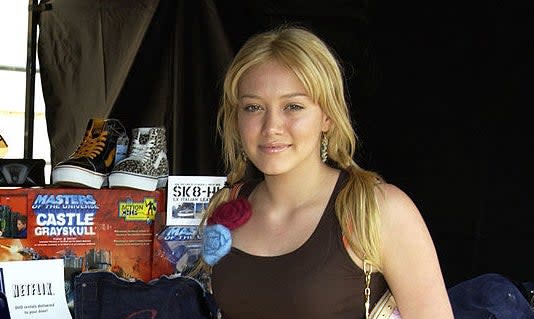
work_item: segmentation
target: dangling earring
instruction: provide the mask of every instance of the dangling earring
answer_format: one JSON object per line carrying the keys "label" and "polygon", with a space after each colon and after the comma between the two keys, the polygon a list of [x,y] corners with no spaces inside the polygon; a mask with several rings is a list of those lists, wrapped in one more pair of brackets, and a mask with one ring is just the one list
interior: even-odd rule
{"label": "dangling earring", "polygon": [[241,153],[241,156],[244,162],[246,163],[248,159],[246,154],[243,150]]}
{"label": "dangling earring", "polygon": [[325,132],[322,132],[322,134],[320,150],[321,161],[324,162],[326,162],[328,158],[328,137],[327,137]]}

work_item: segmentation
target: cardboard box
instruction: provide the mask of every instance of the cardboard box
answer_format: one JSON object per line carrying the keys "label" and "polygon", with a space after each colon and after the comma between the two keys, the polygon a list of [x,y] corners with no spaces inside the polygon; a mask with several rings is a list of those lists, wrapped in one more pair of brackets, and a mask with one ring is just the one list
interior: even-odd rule
{"label": "cardboard box", "polygon": [[166,226],[160,231],[156,233],[153,246],[154,248],[152,263],[152,277],[157,278],[163,275],[186,272],[193,269],[201,253],[201,237],[198,233],[198,226],[188,225],[179,226],[177,225]]}
{"label": "cardboard box", "polygon": [[156,220],[152,269],[152,277],[156,278],[162,275],[186,272],[194,268],[201,253],[202,238],[198,227],[202,220],[202,216],[209,203],[211,197],[223,187],[226,181],[226,176],[169,176],[168,182],[165,213],[159,214]]}
{"label": "cardboard box", "polygon": [[[152,259],[154,235],[154,219],[157,214],[165,211],[165,190],[158,190],[151,192],[127,189],[102,189],[54,188],[22,188],[12,189],[0,188],[0,230],[3,234],[0,238],[0,261],[59,258],[64,259],[66,280],[73,274],[92,269],[108,269],[125,278],[134,278],[149,282],[152,278]],[[18,233],[17,223],[21,224],[20,215],[27,218],[27,232]]]}

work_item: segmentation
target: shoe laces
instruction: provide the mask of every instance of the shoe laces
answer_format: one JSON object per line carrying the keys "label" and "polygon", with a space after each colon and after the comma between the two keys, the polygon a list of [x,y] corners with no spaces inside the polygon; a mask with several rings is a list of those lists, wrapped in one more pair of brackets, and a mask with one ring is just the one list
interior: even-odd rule
{"label": "shoe laces", "polygon": [[74,158],[88,158],[93,159],[97,156],[103,151],[107,137],[108,133],[107,131],[103,131],[97,136],[94,138],[90,132],[86,133],[83,139],[81,144],[72,156]]}
{"label": "shoe laces", "polygon": [[131,149],[129,157],[137,159],[143,161],[150,160],[151,154],[152,149],[154,145],[154,141],[153,140],[149,140],[146,144],[141,144],[138,139],[136,139],[132,141]]}

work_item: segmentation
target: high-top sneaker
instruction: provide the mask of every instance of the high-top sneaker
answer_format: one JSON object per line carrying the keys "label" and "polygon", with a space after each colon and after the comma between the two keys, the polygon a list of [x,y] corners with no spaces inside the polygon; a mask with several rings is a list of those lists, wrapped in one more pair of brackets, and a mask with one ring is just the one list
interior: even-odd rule
{"label": "high-top sneaker", "polygon": [[124,127],[119,120],[113,119],[90,119],[83,139],[77,149],[68,159],[57,164],[52,170],[52,184],[80,187],[86,187],[98,189],[107,184],[107,178],[114,165],[119,159],[117,150],[120,146],[118,142],[127,144],[128,138]]}
{"label": "high-top sneaker", "polygon": [[109,187],[124,187],[152,191],[166,186],[169,172],[168,163],[166,152],[167,150],[165,132],[164,127],[145,127],[132,129],[132,138],[128,155],[127,157],[116,164],[109,177]]}

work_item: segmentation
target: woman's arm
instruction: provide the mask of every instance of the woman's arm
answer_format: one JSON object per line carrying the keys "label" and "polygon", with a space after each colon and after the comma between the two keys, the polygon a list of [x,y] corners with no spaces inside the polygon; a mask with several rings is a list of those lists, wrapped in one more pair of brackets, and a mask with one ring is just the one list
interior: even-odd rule
{"label": "woman's arm", "polygon": [[403,319],[454,319],[435,248],[427,227],[419,211],[411,199],[399,188],[390,184],[379,184],[376,194],[381,216],[381,244],[382,272],[394,296]]}

